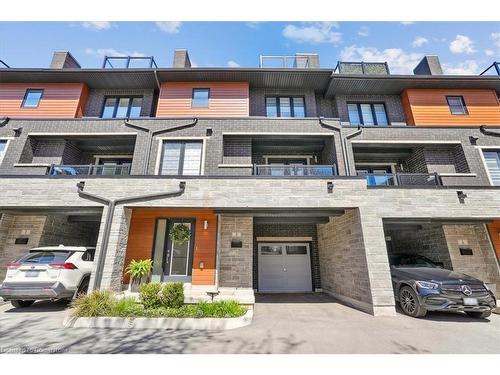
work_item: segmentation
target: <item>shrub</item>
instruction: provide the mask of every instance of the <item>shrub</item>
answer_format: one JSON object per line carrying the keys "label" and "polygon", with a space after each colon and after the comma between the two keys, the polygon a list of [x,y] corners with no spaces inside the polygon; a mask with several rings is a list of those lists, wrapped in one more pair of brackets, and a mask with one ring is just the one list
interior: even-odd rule
{"label": "shrub", "polygon": [[144,312],[144,309],[141,304],[136,301],[134,297],[128,297],[124,298],[115,300],[111,308],[109,315],[119,317],[133,317],[142,316]]}
{"label": "shrub", "polygon": [[202,312],[202,316],[209,317],[225,318],[243,316],[247,310],[236,301],[218,301],[213,303],[201,302],[197,305],[198,309]]}
{"label": "shrub", "polygon": [[82,317],[108,316],[112,308],[114,302],[114,298],[112,292],[104,290],[103,291],[97,290],[89,294],[85,295],[81,295],[74,300],[72,304],[75,309],[74,315]]}
{"label": "shrub", "polygon": [[162,284],[158,283],[150,283],[144,284],[140,287],[140,298],[143,305],[145,309],[151,309],[158,308],[162,306],[162,297],[161,293],[162,289]]}
{"label": "shrub", "polygon": [[180,308],[184,303],[184,293],[183,284],[179,282],[175,283],[170,283],[164,284],[161,292],[162,302],[162,306],[166,308]]}

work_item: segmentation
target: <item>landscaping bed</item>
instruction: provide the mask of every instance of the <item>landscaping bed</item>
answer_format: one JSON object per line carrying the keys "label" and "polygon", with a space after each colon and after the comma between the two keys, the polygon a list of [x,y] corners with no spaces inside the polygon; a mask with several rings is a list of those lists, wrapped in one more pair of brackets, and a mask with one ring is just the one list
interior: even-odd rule
{"label": "landscaping bed", "polygon": [[202,302],[195,304],[184,304],[183,284],[179,283],[149,283],[141,286],[139,299],[132,297],[119,298],[112,291],[95,291],[87,295],[78,297],[73,303],[73,313],[63,323],[65,327],[125,328],[202,329],[230,329],[250,325],[253,313],[235,301]]}

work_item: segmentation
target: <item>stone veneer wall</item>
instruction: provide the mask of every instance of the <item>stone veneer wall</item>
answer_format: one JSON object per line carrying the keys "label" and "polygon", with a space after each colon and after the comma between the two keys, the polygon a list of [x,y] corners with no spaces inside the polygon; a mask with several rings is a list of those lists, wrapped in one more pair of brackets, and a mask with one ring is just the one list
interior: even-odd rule
{"label": "stone veneer wall", "polygon": [[[222,215],[220,218],[220,242],[218,246],[219,255],[218,260],[219,263],[218,268],[219,272],[218,279],[219,286],[224,287],[252,288],[253,285],[252,278],[253,246],[253,217],[249,216],[228,216]],[[231,248],[231,242],[232,238],[242,240],[242,248]]]}
{"label": "stone veneer wall", "polygon": [[[496,283],[497,296],[500,289],[500,274],[499,265],[487,230],[485,224],[461,225],[443,225],[443,229],[446,239],[452,264],[454,270],[462,272],[479,279],[487,283]],[[472,256],[460,254],[460,247],[471,248],[473,252]]]}
{"label": "stone veneer wall", "polygon": [[331,217],[329,223],[317,225],[318,231],[318,239],[319,257],[322,289],[335,295],[359,302],[365,305],[372,304],[372,299],[366,255],[359,210],[352,209],[346,211],[344,215],[337,217]]}

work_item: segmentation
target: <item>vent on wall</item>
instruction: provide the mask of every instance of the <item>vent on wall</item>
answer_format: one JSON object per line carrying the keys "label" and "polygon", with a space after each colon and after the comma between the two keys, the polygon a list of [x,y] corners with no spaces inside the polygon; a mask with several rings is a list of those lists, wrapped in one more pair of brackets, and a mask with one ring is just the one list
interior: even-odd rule
{"label": "vent on wall", "polygon": [[19,237],[15,239],[15,244],[18,245],[24,245],[28,244],[29,238],[27,237]]}

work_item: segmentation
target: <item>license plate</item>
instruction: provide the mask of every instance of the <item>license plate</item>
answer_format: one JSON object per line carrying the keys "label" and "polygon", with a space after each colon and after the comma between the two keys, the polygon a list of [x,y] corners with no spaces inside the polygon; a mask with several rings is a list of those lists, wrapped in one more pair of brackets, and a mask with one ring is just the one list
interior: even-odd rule
{"label": "license plate", "polygon": [[473,306],[478,305],[478,301],[477,298],[463,298],[463,301],[464,305],[471,306]]}
{"label": "license plate", "polygon": [[26,277],[38,277],[40,272],[36,270],[28,270],[30,271],[26,271],[25,276]]}

